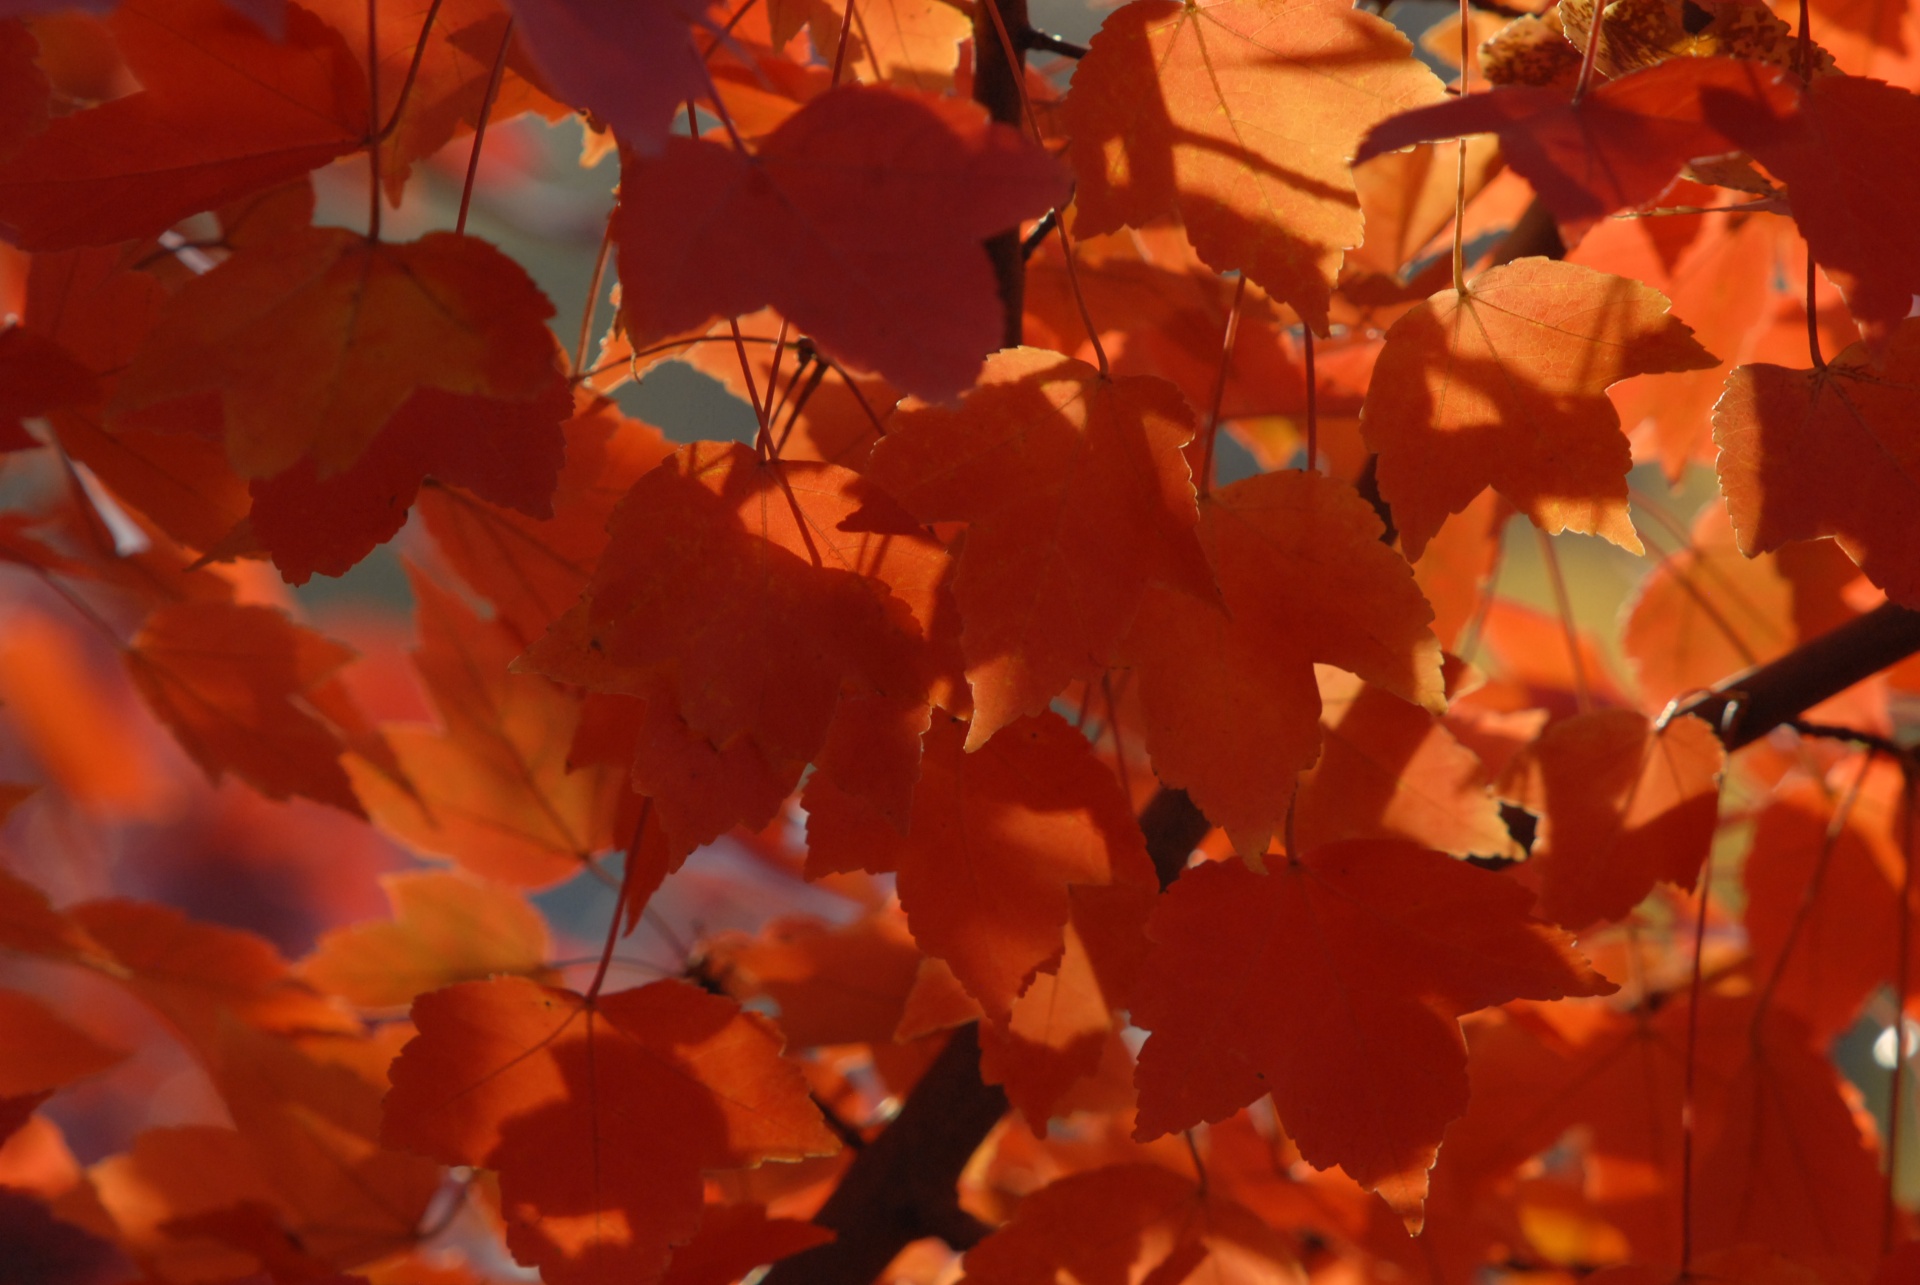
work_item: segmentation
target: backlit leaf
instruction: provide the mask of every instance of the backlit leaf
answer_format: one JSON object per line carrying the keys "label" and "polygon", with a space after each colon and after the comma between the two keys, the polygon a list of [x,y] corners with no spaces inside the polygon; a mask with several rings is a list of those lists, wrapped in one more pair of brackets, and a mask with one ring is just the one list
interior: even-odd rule
{"label": "backlit leaf", "polygon": [[1014,718],[1041,712],[1069,681],[1095,676],[1109,664],[1150,580],[1208,595],[1212,580],[1194,532],[1198,517],[1183,447],[1193,434],[1191,412],[1173,385],[1144,377],[1111,381],[1079,361],[1034,349],[1016,349],[992,356],[979,384],[955,410],[912,403],[896,412],[866,474],[925,522],[961,520],[969,524],[953,584],[975,707],[967,747],[976,749]]}
{"label": "backlit leaf", "polygon": [[498,1169],[508,1243],[517,1257],[555,1283],[653,1278],[697,1231],[702,1206],[702,1172],[831,1153],[839,1146],[823,1124],[798,1070],[779,1059],[779,1037],[763,1019],[742,1013],[734,1002],[673,980],[589,1000],[515,977],[462,984],[421,997],[413,1007],[417,1035],[394,1065],[383,1139],[443,1161]]}
{"label": "backlit leaf", "polygon": [[1527,914],[1529,895],[1511,881],[1406,843],[1354,841],[1321,847],[1297,859],[1272,858],[1266,875],[1231,861],[1190,869],[1163,898],[1148,929],[1156,943],[1133,1001],[1135,1021],[1153,1033],[1140,1053],[1138,1138],[1219,1120],[1268,1093],[1303,1157],[1320,1168],[1335,1164],[1383,1196],[1415,1229],[1441,1134],[1467,1104],[1466,1052],[1458,1017],[1515,998],[1607,994],[1614,988],[1574,954],[1568,938]]}
{"label": "backlit leaf", "polygon": [[1088,236],[1178,211],[1200,257],[1219,272],[1238,269],[1324,332],[1329,294],[1344,252],[1363,240],[1359,205],[1348,164],[1365,130],[1383,117],[1439,98],[1440,86],[1388,22],[1334,0],[1232,0],[1190,6],[1171,0],[1135,0],[1109,17],[1076,70],[1063,121],[1072,141],[1079,232]]}
{"label": "backlit leaf", "polygon": [[1491,269],[1468,283],[1465,293],[1444,289],[1402,317],[1389,332],[1362,413],[1362,432],[1379,457],[1378,480],[1409,556],[1416,559],[1442,523],[1490,485],[1543,530],[1598,534],[1636,553],[1641,547],[1628,513],[1626,474],[1631,464],[1630,448],[1604,389],[1631,375],[1709,367],[1716,362],[1669,313],[1666,299],[1640,283],[1565,263],[1529,258]]}

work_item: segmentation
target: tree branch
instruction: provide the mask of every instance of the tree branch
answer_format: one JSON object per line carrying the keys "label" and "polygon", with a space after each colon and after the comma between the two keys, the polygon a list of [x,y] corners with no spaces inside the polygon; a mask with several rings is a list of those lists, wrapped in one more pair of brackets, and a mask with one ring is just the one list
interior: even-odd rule
{"label": "tree branch", "polygon": [[1676,703],[1668,717],[1694,713],[1714,727],[1728,751],[1739,749],[1798,717],[1805,710],[1920,650],[1920,613],[1890,603],[1807,642],[1775,660],[1730,677],[1708,690]]}
{"label": "tree branch", "polygon": [[[1024,53],[1016,49],[1015,61],[1010,64],[988,4],[997,8],[1008,33],[1024,33],[1029,27],[1026,0],[976,0],[973,33],[975,67],[973,96],[997,122],[1024,129],[1021,79],[1024,75]],[[1017,226],[989,237],[984,245],[993,268],[1003,313],[1002,347],[1018,346],[1022,339],[1024,309],[1024,261],[1021,251],[1021,232]]]}

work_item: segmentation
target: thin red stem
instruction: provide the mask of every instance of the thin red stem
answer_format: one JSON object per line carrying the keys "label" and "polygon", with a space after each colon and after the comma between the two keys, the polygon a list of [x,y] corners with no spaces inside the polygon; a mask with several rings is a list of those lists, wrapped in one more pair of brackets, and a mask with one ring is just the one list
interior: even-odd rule
{"label": "thin red stem", "polygon": [[735,343],[736,351],[750,401],[758,427],[756,446],[762,459],[766,459],[766,450],[768,443],[768,410],[761,402],[756,381],[751,368],[737,318],[729,318],[728,323]]}
{"label": "thin red stem", "polygon": [[829,88],[837,87],[841,81],[849,42],[849,36],[855,21],[855,0],[847,0],[847,7],[842,20],[840,33],[837,41]]}
{"label": "thin red stem", "polygon": [[[1458,295],[1466,292],[1464,273],[1464,215],[1466,200],[1466,155],[1467,142],[1464,137],[1458,140],[1456,150],[1456,205],[1452,236],[1452,274],[1453,288]],[[1470,37],[1472,27],[1469,0],[1460,0],[1459,10],[1461,78],[1459,92],[1463,98],[1469,94],[1471,57]],[[1596,12],[1603,1],[1596,0]]]}
{"label": "thin red stem", "polygon": [[410,63],[396,98],[396,104],[387,121],[369,140],[376,147],[387,140],[397,128],[424,61],[428,38],[444,0],[432,0],[423,22]]}
{"label": "thin red stem", "polygon": [[1589,34],[1571,104],[1577,107],[1582,101],[1589,89],[1594,75],[1598,46],[1603,28],[1604,0],[1595,0],[1590,25]]}
{"label": "thin red stem", "polygon": [[1819,897],[1832,854],[1846,826],[1873,762],[1873,752],[1869,749],[1862,757],[1859,771],[1836,805],[1825,830],[1812,872],[1805,885],[1800,903],[1784,937],[1774,964],[1756,997],[1753,1019],[1756,1027],[1768,1009]]}
{"label": "thin red stem", "polygon": [[490,116],[501,84],[513,30],[513,19],[509,17],[491,73],[476,124],[474,141],[463,186],[455,227],[456,234],[464,234],[476,181],[478,169]]}
{"label": "thin red stem", "polygon": [[612,244],[613,230],[613,219],[610,213],[602,238],[592,274],[582,317],[576,349],[569,376],[571,381],[578,382],[586,366],[588,346],[592,337],[593,325]]}
{"label": "thin red stem", "polygon": [[648,798],[643,803],[628,849],[616,901],[602,952],[593,977],[584,997],[586,1005],[590,1008],[603,987],[623,922],[627,917],[627,900],[644,833],[651,816],[652,799]]}
{"label": "thin red stem", "polygon": [[[1061,243],[1070,288],[1094,352],[1098,369],[1103,377],[1110,377],[1110,367],[1108,357],[1092,317],[1079,281],[1073,246],[1063,220],[1055,223],[1055,228]],[[997,14],[989,0],[988,7]]]}
{"label": "thin red stem", "polygon": [[1214,469],[1215,443],[1221,416],[1225,388],[1229,375],[1232,354],[1236,343],[1247,279],[1243,273],[1238,279],[1224,329],[1221,360],[1214,384],[1202,448],[1202,459],[1198,484],[1199,493],[1203,496],[1210,494]]}

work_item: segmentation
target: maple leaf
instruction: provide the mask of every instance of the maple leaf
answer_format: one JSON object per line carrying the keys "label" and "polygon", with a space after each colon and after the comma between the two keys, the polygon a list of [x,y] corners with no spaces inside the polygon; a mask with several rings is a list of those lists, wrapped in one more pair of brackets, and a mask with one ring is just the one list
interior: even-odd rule
{"label": "maple leaf", "polygon": [[1725,58],[1676,58],[1595,86],[1578,104],[1565,87],[1511,86],[1461,97],[1386,120],[1373,128],[1357,153],[1356,162],[1415,144],[1483,133],[1497,133],[1506,161],[1527,180],[1556,218],[1579,225],[1657,198],[1689,160],[1741,149],[1722,114],[1753,104],[1788,104],[1792,95],[1776,83],[1777,68]]}
{"label": "maple leaf", "polygon": [[553,308],[519,266],[483,241],[439,232],[408,244],[384,244],[340,228],[307,228],[276,241],[244,248],[212,271],[191,281],[164,306],[154,332],[116,385],[109,412],[120,417],[160,403],[217,392],[222,403],[228,453],[238,473],[251,478],[270,478],[311,457],[322,481],[353,464],[418,388],[524,402],[550,394],[556,369],[554,343],[543,323]]}
{"label": "maple leaf", "polygon": [[1116,1010],[1125,1006],[1148,945],[1143,929],[1155,899],[1154,892],[1139,884],[1074,884],[1067,889],[1071,908],[1058,964],[1044,967],[1010,1008],[1005,1025],[988,1021],[980,1027],[980,1073],[985,1083],[1002,1085],[1037,1137],[1045,1136],[1049,1122],[1078,1084],[1097,1073],[1113,1042]]}
{"label": "maple leaf", "polygon": [[1089,366],[1058,354],[1020,347],[994,354],[977,384],[956,410],[910,403],[895,412],[865,474],[923,521],[965,521],[968,526],[953,582],[975,711],[966,746],[974,750],[1018,717],[1042,712],[1068,682],[1097,675],[1108,666],[1150,580],[1210,595],[1212,578],[1194,533],[1198,520],[1191,477],[1181,449],[1193,434],[1192,415],[1176,387],[1154,378],[1108,379]]}
{"label": "maple leaf", "polygon": [[864,60],[874,70],[876,79],[914,88],[941,90],[950,85],[962,43],[970,37],[974,26],[964,6],[945,0],[870,0],[866,3],[835,3],[831,0],[772,0],[768,7],[773,45],[784,46],[805,22],[816,50],[838,51],[842,24],[851,8],[855,30],[849,38],[846,57],[849,68]]}
{"label": "maple leaf", "polygon": [[1714,413],[1714,434],[1721,451],[1716,465],[1742,552],[1750,556],[1779,549],[1789,541],[1831,536],[1874,583],[1903,605],[1920,605],[1920,439],[1913,417],[1920,402],[1920,323],[1908,322],[1892,333],[1883,361],[1873,362],[1863,344],[1848,348],[1819,370],[1799,371],[1764,363],[1736,368]]}
{"label": "maple leaf", "polygon": [[304,173],[362,146],[369,129],[367,84],[341,36],[298,5],[288,4],[285,40],[277,40],[213,0],[128,0],[107,20],[121,54],[142,87],[139,92],[54,120],[0,166],[0,228],[15,243],[38,251],[97,245],[158,233],[189,215]]}
{"label": "maple leaf", "polygon": [[1200,536],[1219,586],[1221,606],[1170,590],[1150,588],[1122,652],[1138,674],[1146,740],[1161,781],[1187,789],[1206,815],[1229,832],[1239,850],[1258,853],[1284,820],[1297,774],[1312,764],[1320,746],[1319,699],[1313,663],[1336,664],[1405,699],[1436,709],[1443,707],[1438,646],[1427,626],[1432,617],[1403,559],[1380,543],[1381,523],[1371,507],[1346,484],[1308,472],[1280,472],[1250,477],[1215,493],[1201,504]]}
{"label": "maple leaf", "polygon": [[1304,849],[1352,838],[1401,838],[1456,855],[1500,855],[1513,847],[1482,763],[1432,713],[1330,666],[1316,666],[1325,733],[1322,757],[1302,778],[1295,803],[1294,834]]}
{"label": "maple leaf", "polygon": [[909,824],[903,835],[873,809],[817,777],[805,791],[810,873],[856,869],[896,872],[900,899],[915,938],[925,952],[948,962],[966,990],[1001,1022],[1039,968],[1060,956],[1073,885],[1125,884],[1150,889],[1158,885],[1126,796],[1080,734],[1051,713],[1016,721],[977,751],[966,752],[964,731],[954,719],[940,718],[928,733]]}
{"label": "maple leaf", "polygon": [[503,974],[535,975],[544,971],[549,945],[546,925],[539,913],[516,891],[447,872],[415,871],[381,876],[381,884],[395,912],[392,921],[355,924],[326,934],[300,968],[301,975],[314,985],[366,1008],[408,1005],[417,995],[459,982]]}
{"label": "maple leaf", "polygon": [[626,145],[647,154],[655,153],[667,137],[674,116],[687,101],[705,95],[709,82],[689,24],[706,24],[703,5],[687,0],[508,0],[523,40],[547,82],[560,97],[611,126]]}
{"label": "maple leaf", "polygon": [[1450,513],[1457,513],[1490,485],[1544,531],[1597,534],[1636,553],[1642,548],[1628,512],[1626,477],[1632,454],[1604,388],[1632,375],[1710,367],[1716,359],[1699,346],[1688,327],[1668,315],[1666,298],[1640,283],[1567,263],[1529,257],[1497,267],[1471,280],[1463,294],[1449,287],[1407,313],[1389,331],[1362,411],[1361,430],[1379,457],[1377,478],[1409,557],[1416,559]]}
{"label": "maple leaf", "polygon": [[437,545],[466,582],[494,606],[497,620],[525,646],[537,639],[586,591],[607,538],[607,522],[617,503],[635,482],[672,452],[668,444],[652,426],[621,415],[609,399],[588,399],[561,428],[566,441],[565,462],[553,489],[551,518],[543,518],[445,486],[426,486],[418,508]]}
{"label": "maple leaf", "polygon": [[985,353],[1000,346],[1000,308],[981,239],[1066,201],[1064,174],[1040,148],[1006,126],[989,122],[974,104],[877,87],[843,86],[816,97],[766,137],[751,156],[711,141],[675,138],[652,160],[628,153],[623,159],[623,201],[614,217],[624,321],[636,347],[770,304],[830,354],[931,400],[948,399],[972,384]]}
{"label": "maple leaf", "polygon": [[257,934],[193,920],[171,908],[124,898],[82,903],[62,916],[64,929],[91,947],[79,960],[112,977],[202,1050],[217,1046],[223,1031],[236,1024],[271,1033],[352,1031],[357,1025],[348,1015],[297,978],[276,949]]}
{"label": "maple leaf", "polygon": [[579,702],[539,675],[508,672],[521,646],[499,626],[479,619],[451,593],[408,568],[423,640],[413,658],[444,727],[388,727],[384,733],[412,790],[402,788],[368,763],[349,762],[349,771],[359,795],[378,823],[420,848],[451,857],[478,874],[526,886],[548,885],[576,874],[594,854],[611,845],[613,818],[623,774],[602,769],[571,770],[567,757],[579,719]]}
{"label": "maple leaf", "polygon": [[792,1048],[851,1043],[885,1044],[892,1040],[922,957],[895,916],[875,915],[838,929],[807,919],[776,920],[756,939],[723,938],[709,946],[708,960],[731,994],[744,998],[766,996],[779,1005],[780,1026]]}
{"label": "maple leaf", "polygon": [[564,375],[555,369],[545,390],[528,401],[513,401],[421,388],[403,404],[365,453],[342,471],[326,477],[311,456],[274,477],[252,481],[247,527],[289,584],[305,584],[313,574],[342,575],[402,528],[418,491],[428,478],[465,488],[477,496],[538,519],[552,516],[551,498],[563,460],[565,442],[562,427],[574,400]]}
{"label": "maple leaf", "polygon": [[353,658],[350,651],[266,607],[213,602],[181,602],[161,607],[149,617],[125,654],[130,675],[154,712],[169,726],[186,750],[214,781],[230,770],[274,799],[300,794],[357,814],[361,811],[338,759],[343,747],[333,733],[302,706],[302,697]]}
{"label": "maple leaf", "polygon": [[[849,696],[925,707],[930,678],[924,631],[931,622],[946,556],[913,520],[861,477],[835,465],[758,461],[751,450],[738,444],[698,443],[681,449],[634,485],[612,516],[609,543],[582,603],[563,616],[522,662],[562,682],[642,698],[660,737],[705,740],[711,755],[752,755],[739,764],[761,774],[775,772],[790,791],[805,765],[821,754]],[[687,809],[712,816],[704,789],[717,790],[723,810],[733,777],[684,780]],[[913,757],[918,741],[886,747]]]}
{"label": "maple leaf", "polygon": [[1049,1285],[1063,1278],[1089,1285],[1123,1285],[1127,1282],[1202,1279],[1222,1285],[1294,1285],[1307,1279],[1287,1238],[1246,1207],[1157,1165],[1135,1164],[1088,1169],[1059,1179],[1022,1200],[1011,1220],[966,1253],[964,1285]]}
{"label": "maple leaf", "polygon": [[1063,115],[1078,184],[1075,197],[1080,235],[1095,235],[1178,211],[1199,256],[1216,271],[1238,270],[1295,309],[1317,332],[1326,333],[1329,294],[1344,251],[1362,243],[1362,219],[1348,162],[1367,127],[1386,116],[1440,96],[1440,83],[1410,55],[1410,44],[1384,20],[1332,0],[1230,0],[1191,6],[1170,0],[1135,0],[1108,17],[1076,70]]}
{"label": "maple leaf", "polygon": [[1133,1019],[1152,1034],[1139,1054],[1139,1139],[1222,1119],[1267,1093],[1304,1158],[1320,1169],[1337,1163],[1360,1184],[1379,1191],[1415,1230],[1442,1131],[1467,1105],[1466,1051],[1457,1018],[1512,999],[1608,994],[1615,988],[1573,953],[1569,939],[1527,914],[1530,895],[1506,879],[1401,841],[1351,841],[1325,846],[1259,874],[1231,860],[1189,870],[1161,900],[1147,929],[1155,944],[1133,998]]}
{"label": "maple leaf", "polygon": [[1878,762],[1839,768],[1832,784],[1804,780],[1788,781],[1758,815],[1744,877],[1748,906],[1745,921],[1751,940],[1755,968],[1770,1002],[1792,1012],[1821,1038],[1839,1035],[1854,1021],[1864,1001],[1897,973],[1902,862],[1900,834],[1901,784],[1897,768]]}
{"label": "maple leaf", "polygon": [[1574,931],[1624,916],[1662,880],[1691,890],[1710,848],[1718,813],[1718,779],[1725,757],[1714,731],[1698,718],[1682,717],[1659,728],[1631,710],[1602,710],[1556,722],[1508,766],[1499,784],[1502,795],[1542,817],[1526,880],[1538,879],[1542,915]]}
{"label": "maple leaf", "polygon": [[520,1262],[539,1266],[549,1282],[592,1281],[614,1271],[626,1278],[653,1279],[667,1263],[673,1247],[693,1239],[702,1209],[702,1172],[833,1153],[839,1146],[820,1119],[798,1070],[780,1060],[778,1036],[765,1020],[742,1012],[734,1002],[673,980],[590,1000],[514,977],[456,985],[418,998],[412,1011],[418,1034],[393,1065],[383,1136],[386,1141],[450,1163],[498,1169],[509,1245]]}
{"label": "maple leaf", "polygon": [[1776,91],[1759,98],[1716,98],[1711,113],[1732,140],[1786,184],[1788,202],[1812,256],[1843,294],[1865,337],[1878,351],[1911,310],[1912,296],[1920,291],[1920,251],[1885,218],[1886,210],[1910,208],[1920,200],[1920,96],[1909,90],[1853,76],[1820,76],[1796,93],[1794,78],[1783,73]]}

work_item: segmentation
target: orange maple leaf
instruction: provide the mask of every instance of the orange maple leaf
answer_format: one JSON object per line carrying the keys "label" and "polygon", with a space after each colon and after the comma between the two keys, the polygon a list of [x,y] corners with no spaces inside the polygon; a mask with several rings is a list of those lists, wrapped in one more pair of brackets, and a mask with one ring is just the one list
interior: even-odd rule
{"label": "orange maple leaf", "polygon": [[164,306],[154,331],[114,390],[110,411],[117,416],[196,395],[219,394],[230,459],[244,477],[271,478],[310,456],[324,479],[358,459],[418,388],[525,402],[549,392],[557,371],[554,342],[543,323],[553,308],[520,266],[482,240],[436,232],[410,244],[386,244],[340,228],[306,228],[278,240],[246,247],[203,276],[193,279]]}
{"label": "orange maple leaf", "polygon": [[1556,722],[1508,765],[1500,784],[1501,794],[1543,818],[1524,881],[1538,885],[1542,915],[1574,931],[1625,915],[1662,881],[1691,890],[1707,856],[1718,820],[1718,778],[1726,757],[1713,730],[1697,717],[1682,717],[1658,728],[1632,710],[1601,710]]}
{"label": "orange maple leaf", "polygon": [[1717,361],[1696,343],[1688,326],[1669,316],[1667,299],[1638,282],[1562,262],[1531,257],[1491,269],[1468,283],[1465,292],[1443,289],[1402,317],[1389,331],[1362,411],[1361,430],[1379,457],[1377,478],[1409,557],[1416,559],[1450,513],[1458,513],[1489,485],[1544,530],[1598,534],[1636,553],[1642,549],[1629,517],[1626,478],[1632,454],[1605,388],[1632,375],[1710,367]]}
{"label": "orange maple leaf", "polygon": [[263,606],[185,601],[162,606],[152,613],[125,652],[127,667],[145,700],[214,781],[230,770],[274,799],[300,794],[358,814],[361,810],[339,760],[343,747],[338,737],[306,708],[303,698],[354,657],[351,651]]}
{"label": "orange maple leaf", "polygon": [[975,711],[966,746],[974,750],[1016,718],[1041,712],[1069,682],[1097,675],[1107,668],[1150,580],[1210,597],[1213,581],[1195,534],[1198,518],[1189,468],[1181,449],[1193,435],[1192,415],[1178,389],[1162,380],[1140,377],[1111,380],[1078,360],[1023,347],[992,355],[979,382],[956,409],[912,403],[895,412],[865,474],[923,521],[966,521],[953,582]]}
{"label": "orange maple leaf", "polygon": [[312,954],[301,963],[299,973],[311,984],[362,1007],[379,1008],[408,1005],[417,995],[456,983],[501,974],[542,974],[549,956],[549,936],[545,920],[523,896],[513,889],[443,871],[411,871],[381,876],[381,885],[395,913],[390,921],[357,923],[325,934]]}
{"label": "orange maple leaf", "polygon": [[[818,96],[775,130],[751,156],[705,140],[672,139],[657,160],[628,155],[623,166],[624,199],[614,219],[625,323],[636,347],[771,304],[831,354],[931,400],[952,397],[971,384],[986,353],[1001,346],[1001,311],[981,239],[1066,201],[1064,175],[1043,150],[1006,126],[989,122],[975,104],[878,87],[844,86]],[[675,192],[673,201],[645,194]]]}
{"label": "orange maple leaf", "polygon": [[[843,711],[864,729],[867,699],[923,717],[934,667],[926,641],[947,556],[911,518],[861,476],[834,465],[759,460],[744,445],[707,442],[686,446],[635,484],[612,517],[609,545],[582,603],[563,616],[522,662],[556,679],[644,700],[659,776],[643,783],[648,793],[710,827],[718,814],[764,824],[771,816],[739,817],[738,799],[765,799],[758,782],[776,780],[784,793],[823,751]],[[918,729],[864,753],[906,760],[907,771],[878,774],[890,798],[910,790]],[[690,759],[673,753],[675,744],[700,752]]]}
{"label": "orange maple leaf", "polygon": [[383,731],[412,790],[403,788],[370,763],[349,760],[348,770],[367,809],[381,825],[424,850],[449,856],[479,874],[525,886],[548,885],[579,873],[584,862],[613,843],[612,822],[624,782],[622,773],[598,767],[572,771],[567,757],[580,717],[578,700],[539,675],[508,672],[521,646],[495,623],[481,620],[453,595],[410,568],[423,642],[413,657],[444,727],[388,727]]}
{"label": "orange maple leaf", "polygon": [[285,40],[276,40],[217,0],[128,0],[107,20],[121,54],[143,88],[139,92],[54,120],[0,167],[0,226],[16,244],[42,250],[105,244],[163,231],[182,218],[304,173],[362,145],[369,129],[366,82],[340,34],[297,5],[288,7]]}
{"label": "orange maple leaf", "polygon": [[1531,183],[1539,198],[1559,219],[1576,224],[1588,223],[1621,209],[1637,207],[1659,196],[1689,160],[1740,150],[1722,114],[1754,104],[1787,104],[1792,96],[1776,84],[1777,68],[1720,57],[1680,57],[1598,84],[1579,102],[1572,101],[1568,87],[1509,86],[1467,96],[1388,119],[1372,129],[1356,156],[1363,160],[1415,144],[1481,133],[1498,134],[1506,161]]}
{"label": "orange maple leaf", "polygon": [[509,1247],[553,1283],[656,1278],[677,1246],[693,1239],[702,1212],[702,1172],[833,1153],[839,1146],[820,1118],[798,1069],[779,1058],[780,1037],[766,1020],[741,1011],[734,1002],[673,980],[590,1000],[514,977],[457,985],[418,998],[412,1011],[418,1034],[392,1066],[383,1140],[443,1161],[498,1169]]}
{"label": "orange maple leaf", "polygon": [[1064,1278],[1086,1285],[1123,1285],[1127,1282],[1203,1280],[1220,1285],[1303,1285],[1307,1278],[1289,1240],[1252,1211],[1203,1185],[1156,1165],[1132,1164],[1084,1170],[1057,1180],[1019,1203],[1012,1218],[967,1254],[962,1285],[1049,1285]]}
{"label": "orange maple leaf", "polygon": [[1252,477],[1214,493],[1201,507],[1201,538],[1220,588],[1222,606],[1169,590],[1150,588],[1122,653],[1138,673],[1146,739],[1160,780],[1187,789],[1208,817],[1228,831],[1241,851],[1259,853],[1285,819],[1297,774],[1312,764],[1320,746],[1319,699],[1313,663],[1338,664],[1401,697],[1435,710],[1443,708],[1439,647],[1427,626],[1432,617],[1404,560],[1380,542],[1380,519],[1349,485],[1317,474],[1281,471]]}
{"label": "orange maple leaf", "polygon": [[900,900],[920,948],[949,963],[964,987],[1000,1022],[1040,968],[1061,954],[1073,885],[1125,884],[1150,889],[1158,887],[1139,827],[1116,781],[1081,735],[1051,713],[1015,722],[977,751],[965,752],[962,725],[942,716],[929,731],[908,829],[899,832],[871,807],[817,778],[802,797],[808,812],[809,872],[860,869],[897,872]]}
{"label": "orange maple leaf", "polygon": [[1606,994],[1616,989],[1572,951],[1570,939],[1527,913],[1530,895],[1510,880],[1414,845],[1388,841],[1351,841],[1324,846],[1296,859],[1274,858],[1266,875],[1233,860],[1190,869],[1161,900],[1148,927],[1155,944],[1133,998],[1134,1020],[1152,1033],[1141,1052],[1137,1076],[1142,1101],[1134,1136],[1144,1139],[1224,1118],[1268,1092],[1303,1157],[1320,1169],[1337,1163],[1359,1183],[1379,1191],[1415,1230],[1443,1130],[1467,1106],[1467,1057],[1458,1017],[1512,999]]}
{"label": "orange maple leaf", "polygon": [[1349,161],[1368,126],[1398,111],[1440,98],[1441,85],[1411,54],[1411,44],[1387,22],[1334,0],[1230,0],[1195,6],[1170,0],[1136,0],[1109,16],[1076,70],[1063,113],[1078,184],[1075,199],[1080,234],[1095,235],[1178,211],[1201,259],[1218,271],[1240,270],[1325,334],[1330,291],[1345,250],[1361,244],[1363,228]]}
{"label": "orange maple leaf", "polygon": [[1788,542],[1830,536],[1889,597],[1907,606],[1920,606],[1920,427],[1920,321],[1909,321],[1893,332],[1883,361],[1872,361],[1863,345],[1849,347],[1819,370],[1801,371],[1765,364],[1736,368],[1714,413],[1714,434],[1721,451],[1716,465],[1742,551],[1750,556],[1779,549]]}

